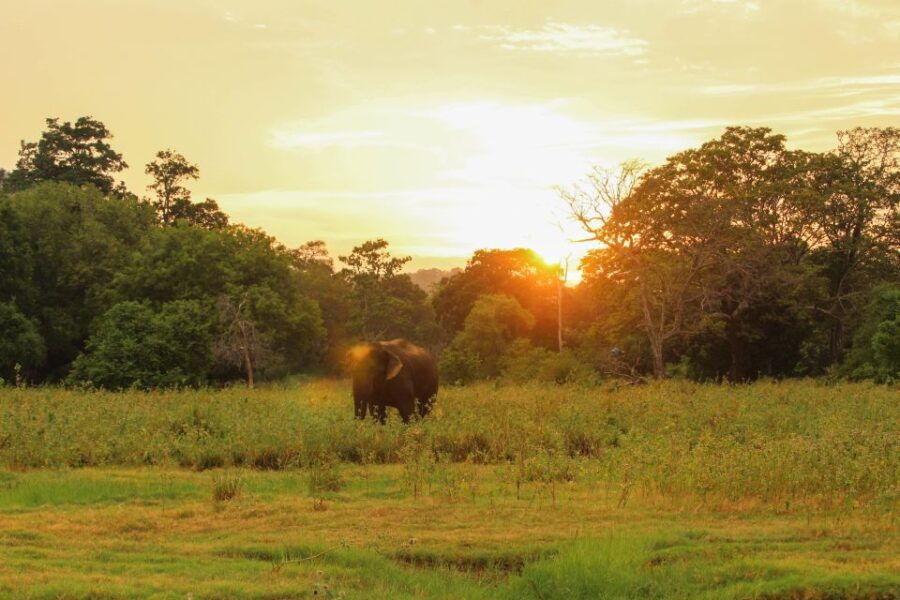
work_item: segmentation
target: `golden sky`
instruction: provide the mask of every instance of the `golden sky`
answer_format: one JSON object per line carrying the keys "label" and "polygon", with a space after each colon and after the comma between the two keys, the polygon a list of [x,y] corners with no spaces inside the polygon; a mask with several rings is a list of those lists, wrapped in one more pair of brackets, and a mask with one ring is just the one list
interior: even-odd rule
{"label": "golden sky", "polygon": [[133,191],[146,194],[143,167],[159,149],[171,147],[201,166],[201,180],[193,185],[196,198],[214,197],[235,220],[263,228],[290,246],[321,238],[338,254],[368,238],[385,237],[395,252],[414,255],[413,268],[458,265],[477,247],[533,246],[546,254],[562,253],[561,209],[553,186],[571,184],[595,164],[613,164],[632,157],[658,164],[668,155],[718,135],[728,125],[768,126],[787,135],[791,146],[820,151],[834,146],[834,131],[851,126],[900,126],[900,0],[732,0],[416,1],[0,0],[0,166],[13,167],[20,139],[36,140],[48,115],[70,120],[88,114],[103,121],[115,133],[114,145],[132,166],[124,177]]}

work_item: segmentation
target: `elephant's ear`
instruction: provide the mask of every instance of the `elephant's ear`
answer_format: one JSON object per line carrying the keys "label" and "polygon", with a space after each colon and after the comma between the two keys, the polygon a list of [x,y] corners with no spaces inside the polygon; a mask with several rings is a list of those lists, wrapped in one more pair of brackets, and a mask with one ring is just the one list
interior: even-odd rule
{"label": "elephant's ear", "polygon": [[387,350],[388,360],[386,374],[386,379],[389,380],[397,376],[403,366],[403,363],[398,356]]}

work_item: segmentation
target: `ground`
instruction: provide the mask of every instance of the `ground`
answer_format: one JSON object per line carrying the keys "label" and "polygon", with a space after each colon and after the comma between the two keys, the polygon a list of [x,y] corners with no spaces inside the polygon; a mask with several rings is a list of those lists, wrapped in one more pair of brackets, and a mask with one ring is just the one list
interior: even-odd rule
{"label": "ground", "polygon": [[130,598],[356,598],[643,599],[647,598],[900,599],[900,391],[897,387],[817,381],[761,382],[741,387],[674,381],[629,387],[613,381],[597,386],[490,383],[442,389],[432,415],[406,426],[392,413],[386,425],[355,420],[347,381],[311,379],[246,388],[110,393],[53,388],[0,388],[0,598],[95,599]]}
{"label": "ground", "polygon": [[[575,482],[513,484],[501,467],[470,465],[463,485],[428,484],[414,497],[406,468],[394,465],[332,466],[338,492],[311,491],[308,470],[281,471],[90,468],[3,473],[0,479],[0,595],[12,598],[539,598],[900,598],[900,546],[894,512],[821,511],[802,513],[736,506],[726,512],[637,495],[622,501],[622,489],[609,490],[587,477]],[[234,483],[239,495],[227,500],[213,498],[224,481]]]}

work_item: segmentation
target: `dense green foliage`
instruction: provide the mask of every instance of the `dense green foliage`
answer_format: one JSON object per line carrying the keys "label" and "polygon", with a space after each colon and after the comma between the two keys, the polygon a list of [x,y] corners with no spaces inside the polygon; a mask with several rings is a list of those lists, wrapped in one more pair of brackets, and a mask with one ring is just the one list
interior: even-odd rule
{"label": "dense green foliage", "polygon": [[[598,318],[589,323],[600,349],[633,347],[624,358],[641,369],[664,377],[668,364],[677,363],[681,372],[696,378],[741,381],[761,376],[819,375],[843,361],[864,308],[878,285],[900,285],[900,129],[858,129],[839,133],[839,148],[823,155],[787,149],[785,138],[765,128],[730,128],[718,139],[670,157],[663,165],[642,173],[642,166],[627,162],[618,172],[595,171],[586,184],[564,194],[573,216],[599,245],[582,264],[587,305]],[[635,333],[645,339],[634,349]]]}
{"label": "dense green foliage", "polygon": [[172,150],[160,151],[146,169],[156,199],[139,199],[119,185],[114,191],[111,175],[126,166],[107,142],[111,135],[100,122],[84,117],[74,125],[51,120],[40,142],[23,145],[17,169],[4,178],[0,194],[0,319],[5,335],[0,347],[0,379],[7,381],[66,381],[74,385],[113,389],[193,386],[242,378],[273,378],[287,373],[336,368],[346,345],[363,338],[404,336],[424,344],[437,339],[437,327],[425,294],[398,270],[408,259],[392,258],[383,240],[364,243],[343,260],[348,268],[336,270],[322,243],[313,242],[291,251],[262,231],[230,224],[213,199],[194,203],[186,183],[200,176],[198,167]]}
{"label": "dense green foliage", "polygon": [[515,298],[503,295],[481,295],[469,311],[463,327],[446,350],[442,358],[441,368],[444,378],[451,382],[458,381],[464,382],[498,376],[501,371],[501,359],[515,339],[523,339],[533,329],[535,320],[531,313],[524,309]]}
{"label": "dense green foliage", "polygon": [[0,193],[0,322],[7,334],[0,347],[0,377],[7,381],[64,382],[110,388],[188,386],[279,377],[290,373],[339,370],[346,348],[357,341],[404,337],[440,353],[445,383],[492,379],[594,382],[608,374],[637,381],[647,376],[740,381],[771,377],[837,375],[893,382],[900,372],[896,299],[900,284],[900,130],[893,128],[842,131],[835,150],[820,154],[788,149],[785,137],[764,128],[728,128],[721,137],[677,154],[652,170],[631,161],[614,173],[597,168],[584,183],[561,193],[573,216],[596,246],[581,263],[582,281],[572,288],[561,284],[563,270],[526,249],[476,250],[465,268],[438,282],[430,296],[402,271],[411,258],[393,256],[382,238],[363,242],[335,264],[321,240],[288,249],[262,231],[231,223],[212,198],[195,203],[186,184],[199,177],[199,168],[174,150],[161,150],[145,168],[153,198],[140,199],[112,178],[127,165],[108,143],[112,136],[101,122],[85,116],[72,124],[50,119],[39,142],[23,144],[16,169],[3,175]]}
{"label": "dense green foliage", "polygon": [[106,194],[124,190],[122,184],[116,189],[113,175],[128,167],[122,156],[113,149],[107,141],[113,136],[102,122],[86,116],[78,119],[74,124],[70,122],[59,123],[59,119],[49,117],[46,121],[47,128],[38,142],[22,142],[16,168],[2,179],[3,188],[11,191],[22,190],[38,183],[50,181],[70,183],[76,185],[90,184]]}
{"label": "dense green foliage", "polygon": [[116,304],[95,321],[94,330],[87,342],[86,353],[80,355],[73,363],[68,379],[74,383],[113,389],[127,388],[131,386],[148,388],[195,385],[203,384],[212,362],[211,348],[212,324],[199,302],[190,300],[179,300],[163,304],[158,312],[149,305],[131,301]]}
{"label": "dense green foliage", "polygon": [[111,305],[110,288],[115,275],[126,266],[135,247],[152,225],[152,211],[135,200],[104,196],[93,187],[75,187],[68,184],[44,183],[0,199],[0,211],[6,216],[5,227],[12,234],[4,240],[8,259],[0,262],[0,301],[14,305],[20,313],[36,325],[46,352],[44,360],[37,362],[22,357],[4,356],[7,362],[0,367],[5,372],[16,362],[28,367],[25,373],[29,379],[59,378],[82,349],[90,324]]}
{"label": "dense green foliage", "polygon": [[856,378],[872,378],[883,381],[900,381],[900,286],[878,288],[875,292],[874,297],[864,314],[863,321],[857,331],[852,351],[844,367],[850,376]]}

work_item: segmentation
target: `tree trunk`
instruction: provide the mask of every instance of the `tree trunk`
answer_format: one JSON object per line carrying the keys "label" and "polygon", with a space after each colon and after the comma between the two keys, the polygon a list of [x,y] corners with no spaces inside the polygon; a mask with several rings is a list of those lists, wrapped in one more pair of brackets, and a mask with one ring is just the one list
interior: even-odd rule
{"label": "tree trunk", "polygon": [[249,350],[245,345],[243,349],[245,363],[245,367],[247,375],[247,380],[248,388],[254,388],[254,379],[253,368]]}
{"label": "tree trunk", "polygon": [[662,341],[653,339],[652,336],[648,336],[650,343],[653,361],[653,365],[654,377],[658,379],[664,379],[666,374],[663,351],[663,346]]}
{"label": "tree trunk", "polygon": [[731,362],[727,377],[730,382],[743,382],[749,379],[747,371],[747,350],[745,341],[740,336],[737,326],[732,319],[728,324],[726,328],[726,332],[731,358]]}
{"label": "tree trunk", "polygon": [[557,331],[558,351],[562,353],[563,347],[563,284],[559,276],[557,279],[557,287],[558,321],[557,325],[558,325]]}
{"label": "tree trunk", "polygon": [[844,322],[842,316],[835,316],[834,321],[829,331],[830,363],[831,365],[840,363],[843,357],[844,343]]}
{"label": "tree trunk", "polygon": [[659,328],[655,325],[649,301],[647,297],[648,292],[641,281],[641,301],[644,326],[649,344],[650,344],[653,362],[654,377],[658,379],[664,379],[666,375],[664,359],[664,346],[665,338],[662,333],[662,326],[664,323],[664,317],[660,316],[661,321]]}

